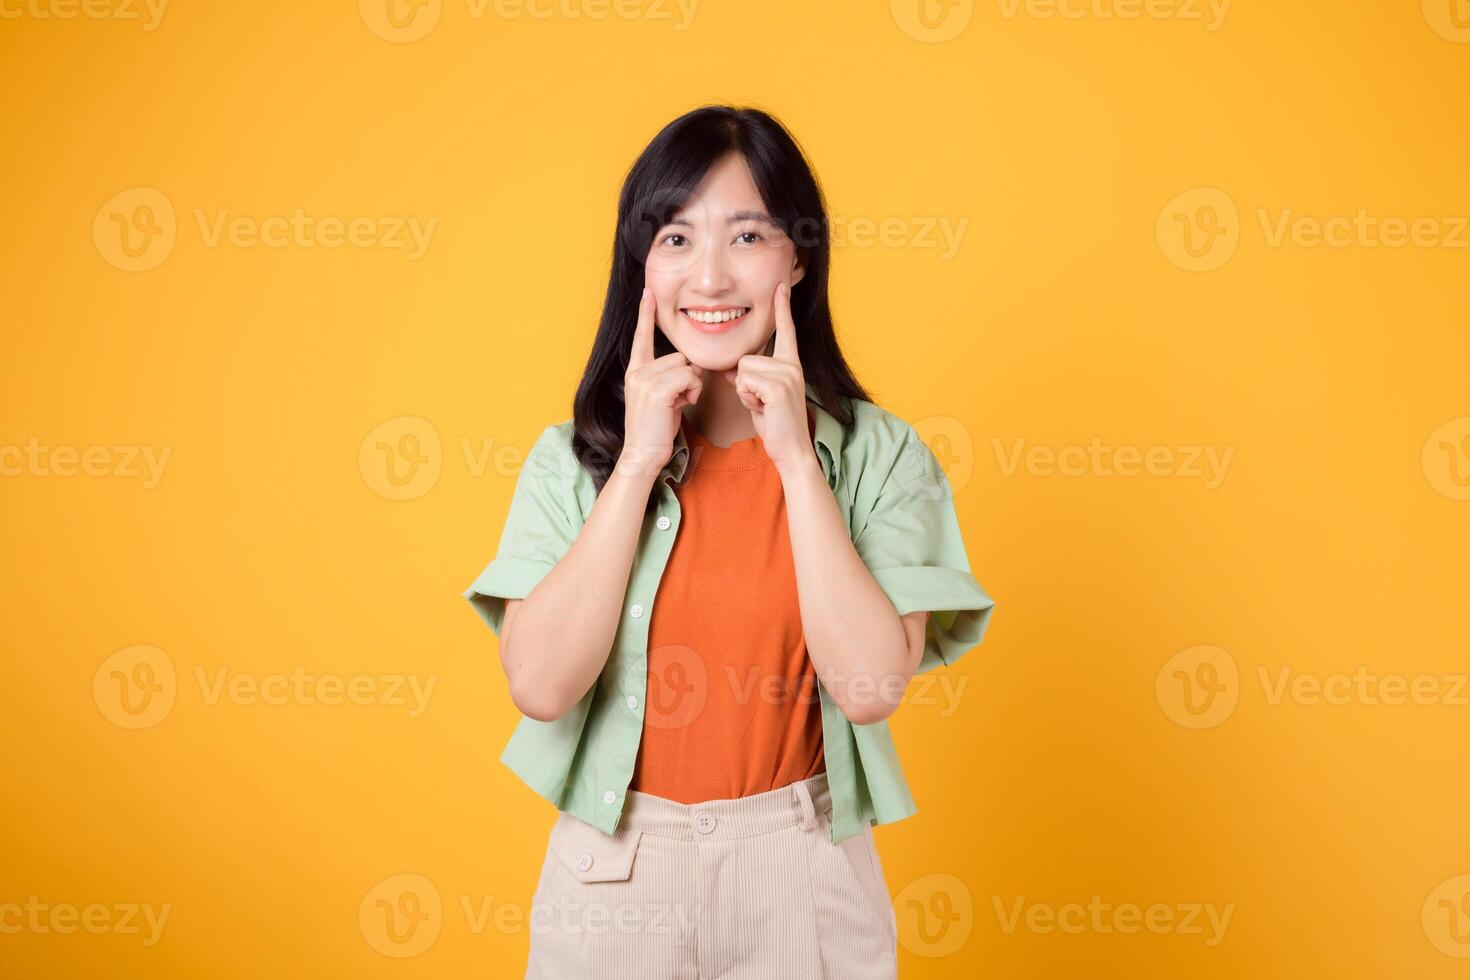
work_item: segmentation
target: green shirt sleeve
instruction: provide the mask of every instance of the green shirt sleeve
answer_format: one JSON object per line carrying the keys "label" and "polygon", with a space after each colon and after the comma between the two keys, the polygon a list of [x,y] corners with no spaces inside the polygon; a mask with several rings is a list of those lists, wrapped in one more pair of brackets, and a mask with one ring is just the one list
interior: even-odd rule
{"label": "green shirt sleeve", "polygon": [[920,610],[930,611],[925,649],[915,673],[951,664],[981,641],[995,604],[972,574],[957,519],[951,486],[941,466],[926,443],[911,429],[905,433],[872,508],[854,539],[855,549],[900,615]]}
{"label": "green shirt sleeve", "polygon": [[517,481],[495,557],[464,594],[481,617],[499,637],[508,599],[524,599],[569,550],[584,522],[575,491],[578,466],[570,446],[571,426],[564,424],[547,426],[529,452]]}

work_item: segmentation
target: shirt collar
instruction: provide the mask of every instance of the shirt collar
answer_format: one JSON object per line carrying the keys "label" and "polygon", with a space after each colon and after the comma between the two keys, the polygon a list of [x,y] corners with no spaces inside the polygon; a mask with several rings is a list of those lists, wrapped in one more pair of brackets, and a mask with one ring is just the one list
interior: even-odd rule
{"label": "shirt collar", "polygon": [[[817,449],[817,456],[829,486],[834,488],[840,475],[840,454],[844,432],[842,424],[821,406],[813,385],[806,383],[806,399],[812,410],[814,418],[814,444]],[[683,427],[681,425],[676,432],[673,452],[669,461],[661,471],[660,480],[672,476],[676,483],[683,481],[690,453]]]}

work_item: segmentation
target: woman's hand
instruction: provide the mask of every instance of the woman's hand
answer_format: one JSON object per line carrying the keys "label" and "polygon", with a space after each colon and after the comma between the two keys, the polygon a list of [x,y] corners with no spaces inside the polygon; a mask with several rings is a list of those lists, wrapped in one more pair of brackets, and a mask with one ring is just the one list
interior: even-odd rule
{"label": "woman's hand", "polygon": [[747,354],[738,361],[736,368],[725,372],[724,377],[734,384],[741,401],[751,413],[754,426],[769,457],[779,467],[802,462],[815,453],[809,434],[804,375],[799,358],[795,326],[790,307],[790,285],[783,281],[776,285],[771,299],[776,326],[772,355]]}
{"label": "woman's hand", "polygon": [[684,405],[696,403],[702,390],[703,368],[692,364],[684,354],[677,350],[658,358],[654,357],[656,301],[651,290],[645,287],[641,296],[638,319],[632,341],[629,366],[625,374],[624,389],[625,410],[624,441],[617,468],[631,466],[637,473],[656,474],[672,455],[674,438],[679,428]]}

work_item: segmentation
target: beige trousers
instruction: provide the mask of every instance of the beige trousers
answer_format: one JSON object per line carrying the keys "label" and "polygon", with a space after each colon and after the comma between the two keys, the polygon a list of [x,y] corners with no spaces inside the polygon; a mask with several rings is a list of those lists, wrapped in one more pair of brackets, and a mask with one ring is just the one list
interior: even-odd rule
{"label": "beige trousers", "polygon": [[579,980],[585,978],[640,980],[892,980],[896,977],[896,918],[869,824],[860,834],[834,844],[828,838],[832,807],[824,773],[771,791],[747,797],[688,805],[630,790],[618,831],[610,836],[563,811],[553,827],[531,910],[528,980]]}

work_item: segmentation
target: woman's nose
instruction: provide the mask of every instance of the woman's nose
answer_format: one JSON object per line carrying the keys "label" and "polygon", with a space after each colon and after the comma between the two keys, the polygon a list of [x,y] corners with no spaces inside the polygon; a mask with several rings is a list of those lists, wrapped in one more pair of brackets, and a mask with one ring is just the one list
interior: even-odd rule
{"label": "woman's nose", "polygon": [[699,290],[714,293],[723,290],[728,284],[728,271],[723,250],[712,244],[706,244],[696,257],[691,276]]}

